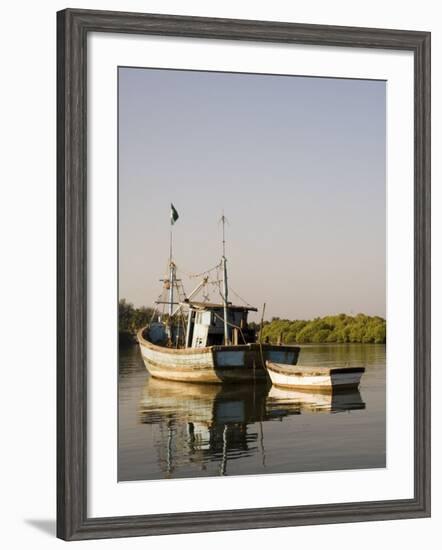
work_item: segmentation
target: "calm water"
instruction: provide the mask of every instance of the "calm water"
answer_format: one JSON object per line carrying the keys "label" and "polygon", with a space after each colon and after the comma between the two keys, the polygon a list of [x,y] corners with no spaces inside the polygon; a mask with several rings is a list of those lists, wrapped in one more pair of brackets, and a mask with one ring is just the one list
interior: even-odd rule
{"label": "calm water", "polygon": [[220,386],[216,385],[187,384],[158,380],[150,377],[146,371],[137,346],[120,350],[119,407],[119,481],[131,480],[294,472],[305,471],[385,467],[386,458],[385,441],[385,345],[344,345],[315,345],[303,346],[298,363],[309,364],[366,366],[366,371],[362,378],[360,390],[332,396],[308,392],[287,391],[262,384]]}

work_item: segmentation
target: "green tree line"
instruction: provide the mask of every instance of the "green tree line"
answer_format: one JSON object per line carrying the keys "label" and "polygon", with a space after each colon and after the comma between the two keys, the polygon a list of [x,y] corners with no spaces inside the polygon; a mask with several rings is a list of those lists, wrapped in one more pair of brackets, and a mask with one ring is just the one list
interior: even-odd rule
{"label": "green tree line", "polygon": [[[287,344],[298,343],[386,343],[386,321],[380,316],[370,316],[360,313],[355,316],[350,316],[342,313],[338,315],[321,317],[310,320],[290,320],[273,317],[271,321],[265,321],[263,327],[262,341],[268,341],[272,343],[282,342]],[[120,344],[127,344],[135,342],[135,335],[138,330],[149,323],[152,317],[153,309],[146,307],[137,308],[125,299],[120,299],[119,304],[118,316],[119,326],[119,338]],[[251,328],[254,323],[250,323]],[[258,330],[258,326],[254,327]]]}
{"label": "green tree line", "polygon": [[268,341],[272,343],[281,342],[289,344],[296,343],[386,343],[386,321],[380,316],[370,316],[360,313],[355,316],[350,316],[342,313],[338,315],[321,317],[309,321],[305,320],[290,320],[275,318],[264,323],[262,337],[263,341]]}
{"label": "green tree line", "polygon": [[132,303],[126,301],[126,299],[119,300],[118,317],[119,339],[120,344],[128,344],[134,342],[137,331],[148,324],[152,318],[153,310],[152,308],[145,307],[135,308]]}

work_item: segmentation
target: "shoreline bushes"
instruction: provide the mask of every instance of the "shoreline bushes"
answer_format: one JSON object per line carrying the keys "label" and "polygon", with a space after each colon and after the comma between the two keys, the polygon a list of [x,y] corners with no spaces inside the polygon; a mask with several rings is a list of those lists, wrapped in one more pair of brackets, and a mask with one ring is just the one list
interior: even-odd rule
{"label": "shoreline bushes", "polygon": [[297,343],[386,343],[386,321],[380,316],[370,316],[360,313],[354,316],[343,314],[318,318],[309,321],[303,320],[296,320],[292,321],[284,319],[275,318],[264,323],[262,339],[274,343],[281,341],[286,344]]}
{"label": "shoreline bushes", "polygon": [[[342,313],[337,315],[318,317],[312,320],[288,320],[275,317],[270,321],[264,321],[262,340],[272,343],[282,342],[288,344],[319,343],[377,343],[384,344],[386,340],[386,320],[378,316],[370,316],[360,313],[354,316]],[[154,309],[145,307],[136,308],[124,299],[120,299],[118,317],[119,341],[121,345],[127,345],[135,342],[136,331],[149,323]],[[249,325],[258,328],[253,322]]]}
{"label": "shoreline bushes", "polygon": [[119,344],[122,345],[128,345],[136,342],[135,337],[138,330],[149,323],[153,313],[153,309],[145,307],[135,308],[132,303],[126,301],[126,299],[119,299],[118,316],[118,322]]}

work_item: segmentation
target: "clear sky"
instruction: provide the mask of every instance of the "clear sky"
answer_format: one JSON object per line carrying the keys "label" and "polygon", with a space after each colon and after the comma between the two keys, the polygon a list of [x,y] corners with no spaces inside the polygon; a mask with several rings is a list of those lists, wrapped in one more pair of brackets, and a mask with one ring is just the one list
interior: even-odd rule
{"label": "clear sky", "polygon": [[[221,227],[218,222],[223,210],[230,224],[226,227],[229,280],[233,290],[259,309],[266,302],[266,319],[273,316],[308,319],[328,314],[361,312],[385,316],[386,266],[386,82],[378,81],[129,68],[119,68],[119,296],[139,305],[151,305],[161,292],[160,278],[164,277],[169,251],[170,203],[174,204],[180,216],[174,227],[174,256],[188,294],[198,281],[186,277],[185,273],[198,273],[217,264],[221,255]],[[232,301],[242,303],[231,294]]]}

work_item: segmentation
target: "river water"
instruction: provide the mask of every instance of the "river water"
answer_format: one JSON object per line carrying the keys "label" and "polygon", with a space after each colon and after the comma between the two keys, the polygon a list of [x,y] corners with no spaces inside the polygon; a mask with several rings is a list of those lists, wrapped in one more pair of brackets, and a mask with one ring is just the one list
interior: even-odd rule
{"label": "river water", "polygon": [[359,390],[331,395],[308,392],[286,391],[266,384],[231,385],[227,386],[177,383],[155,379],[149,376],[144,366],[137,346],[120,349],[119,372],[119,429],[118,474],[119,481],[228,475],[237,475],[386,467],[385,369],[385,346],[367,344],[303,345],[298,363],[334,366],[366,366]]}

